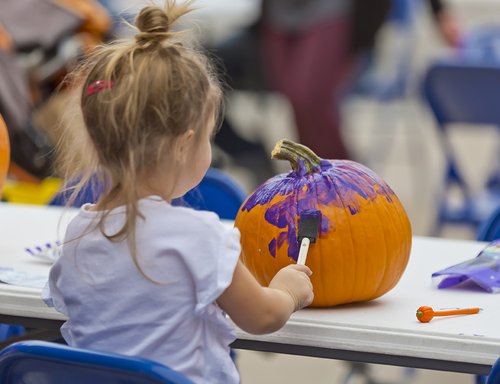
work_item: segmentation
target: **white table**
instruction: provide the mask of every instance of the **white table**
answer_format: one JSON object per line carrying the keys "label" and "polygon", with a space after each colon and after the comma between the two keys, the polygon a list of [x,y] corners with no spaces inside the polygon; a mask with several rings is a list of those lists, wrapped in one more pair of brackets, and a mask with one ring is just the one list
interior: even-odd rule
{"label": "white table", "polygon": [[[419,237],[414,237],[410,262],[404,275],[396,287],[384,296],[372,302],[346,305],[330,309],[308,309],[294,314],[283,329],[271,335],[257,336],[240,333],[236,346],[253,349],[348,360],[468,373],[487,373],[489,368],[500,355],[500,296],[473,289],[467,290],[459,289],[439,290],[432,286],[431,277],[432,272],[473,257],[484,247],[484,243]],[[477,315],[435,318],[429,323],[419,323],[415,316],[416,308],[428,304],[432,309],[478,307],[484,309]]]}
{"label": "white table", "polygon": [[[296,312],[281,330],[269,335],[257,336],[238,331],[238,339],[233,346],[238,348],[386,364],[469,373],[487,373],[490,367],[500,355],[500,295],[495,295],[472,289],[460,289],[438,290],[432,286],[431,273],[447,266],[472,258],[484,247],[485,243],[418,237],[414,237],[411,257],[407,270],[399,283],[392,291],[374,301],[325,309],[309,309]],[[62,212],[58,208],[17,205],[0,203],[0,267],[8,266],[37,273],[48,273],[48,265],[31,259],[24,251],[24,247],[57,239],[69,217],[75,212],[69,211],[58,232],[57,226]],[[0,284],[0,322],[14,322],[40,327],[52,328],[60,326],[65,317],[45,306],[40,297],[40,289],[30,288]],[[416,308],[426,304],[436,310],[444,308],[482,307],[482,311],[476,315],[435,318],[428,324],[419,323],[415,316]]]}

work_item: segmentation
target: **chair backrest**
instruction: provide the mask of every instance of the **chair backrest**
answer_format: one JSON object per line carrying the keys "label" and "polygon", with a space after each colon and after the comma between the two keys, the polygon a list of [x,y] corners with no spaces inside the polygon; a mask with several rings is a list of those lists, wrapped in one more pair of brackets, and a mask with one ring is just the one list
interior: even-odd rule
{"label": "chair backrest", "polygon": [[[438,224],[439,228],[444,222],[453,223],[463,223],[476,226],[484,220],[487,215],[500,199],[500,195],[493,189],[488,187],[483,191],[484,199],[473,194],[459,166],[459,160],[456,155],[448,134],[449,126],[454,123],[471,124],[475,126],[484,124],[496,126],[500,130],[500,63],[486,62],[463,58],[451,58],[433,62],[427,71],[423,84],[423,94],[436,120],[441,136],[441,143],[446,162],[446,172],[444,193],[441,199],[438,217]],[[454,207],[447,202],[447,193],[453,185],[457,186],[463,195],[463,204],[459,207]],[[498,163],[493,163],[492,176],[496,175]]]}
{"label": "chair backrest", "polygon": [[500,205],[480,226],[477,233],[477,240],[482,241],[492,241],[500,238]]}
{"label": "chair backrest", "polygon": [[[75,198],[71,205],[74,207],[80,207],[86,203],[92,203],[96,202],[103,189],[95,177],[93,177],[89,182],[78,194]],[[72,188],[77,184],[78,180],[69,183],[61,189],[55,194],[51,200],[48,205],[55,206],[65,206],[71,197],[73,191]]]}
{"label": "chair backrest", "polygon": [[0,352],[0,383],[5,384],[62,384],[66,383],[79,384],[89,383],[98,384],[123,384],[127,383],[142,384],[192,384],[192,382],[179,373],[161,364],[145,359],[93,351],[76,348],[50,342],[29,340],[13,343]]}
{"label": "chair backrest", "polygon": [[440,127],[444,128],[446,124],[453,123],[491,124],[500,127],[500,110],[499,106],[500,94],[500,64],[480,63],[475,61],[449,60],[442,60],[432,64],[427,73],[424,80],[424,95]]}
{"label": "chair backrest", "polygon": [[199,185],[189,192],[175,203],[181,205],[186,205],[199,210],[207,210],[217,213],[221,219],[227,219],[231,220],[235,219],[237,212],[244,201],[247,195],[243,188],[230,176],[224,172],[214,168],[210,168]]}
{"label": "chair backrest", "polygon": [[487,379],[486,384],[500,384],[500,358],[496,360],[496,361],[492,367]]}
{"label": "chair backrest", "polygon": [[[183,198],[174,200],[174,205],[186,205],[195,209],[212,211],[218,214],[221,219],[234,219],[241,205],[246,197],[246,193],[242,187],[229,175],[215,168],[210,168],[199,185],[187,193]],[[95,202],[102,191],[97,181],[91,179],[91,183],[82,190],[71,206],[79,207],[85,203],[90,202]],[[71,195],[71,191],[60,191],[48,205],[64,206]]]}

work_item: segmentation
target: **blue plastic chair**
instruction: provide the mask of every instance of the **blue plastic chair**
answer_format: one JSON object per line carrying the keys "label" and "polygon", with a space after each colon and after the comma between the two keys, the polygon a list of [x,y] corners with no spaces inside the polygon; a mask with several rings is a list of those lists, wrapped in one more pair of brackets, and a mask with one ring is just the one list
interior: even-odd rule
{"label": "blue plastic chair", "polygon": [[[234,219],[240,207],[247,195],[243,188],[230,176],[226,173],[215,168],[210,168],[198,186],[191,190],[182,198],[173,200],[175,205],[182,205],[189,206],[195,209],[212,211],[218,214],[221,219]],[[102,187],[93,179],[90,184],[82,190],[71,206],[78,207],[89,202],[95,202],[102,191]],[[60,191],[53,199],[49,205],[64,206],[70,196],[71,191]]]}
{"label": "blue plastic chair", "polygon": [[491,370],[487,378],[486,384],[500,384],[500,358],[496,360],[496,361],[493,365]]}
{"label": "blue plastic chair", "polygon": [[182,198],[174,202],[178,205],[186,205],[198,210],[206,210],[214,212],[222,219],[234,220],[240,207],[246,198],[247,195],[243,188],[230,176],[224,172],[215,168],[210,168],[199,185],[189,192]]}
{"label": "blue plastic chair", "polygon": [[[456,223],[466,224],[476,227],[489,215],[494,208],[500,204],[500,184],[497,180],[500,172],[500,158],[493,166],[490,179],[479,195],[474,195],[471,190],[459,167],[455,152],[449,140],[448,133],[450,125],[454,123],[483,124],[498,126],[500,132],[500,63],[479,63],[475,60],[453,59],[448,59],[433,63],[428,70],[424,80],[424,96],[437,122],[446,163],[444,186],[439,200],[436,234],[445,224]],[[449,191],[456,186],[462,194],[462,204],[458,207],[452,207],[448,200]]]}
{"label": "blue plastic chair", "polygon": [[89,384],[193,384],[186,377],[164,365],[145,359],[87,350],[44,341],[27,340],[11,344],[0,352],[0,383],[5,384]]}
{"label": "blue plastic chair", "polygon": [[[102,186],[98,182],[96,178],[92,178],[89,182],[78,194],[75,198],[71,205],[71,206],[76,207],[80,207],[86,203],[92,203],[96,202],[99,196],[102,192]],[[70,183],[55,195],[48,205],[53,206],[65,206],[70,198],[73,191],[71,188],[77,183],[75,181],[74,183]]]}

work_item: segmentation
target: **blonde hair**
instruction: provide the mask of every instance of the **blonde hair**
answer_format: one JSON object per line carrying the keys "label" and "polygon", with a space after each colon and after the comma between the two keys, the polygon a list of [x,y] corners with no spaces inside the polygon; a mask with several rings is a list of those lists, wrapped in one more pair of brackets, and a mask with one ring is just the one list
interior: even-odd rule
{"label": "blonde hair", "polygon": [[[134,21],[138,32],[133,39],[116,41],[95,50],[67,79],[70,83],[79,87],[83,130],[76,124],[68,124],[60,134],[58,146],[59,168],[65,180],[79,180],[73,187],[69,205],[82,189],[94,179],[104,190],[98,202],[103,212],[97,225],[105,236],[112,241],[120,241],[126,238],[133,244],[134,263],[138,264],[135,255],[135,236],[128,236],[135,231],[135,220],[141,216],[138,207],[137,177],[144,171],[156,167],[167,150],[171,149],[176,138],[192,128],[197,136],[210,119],[219,117],[222,99],[222,91],[212,66],[201,50],[180,40],[181,32],[172,31],[172,27],[180,17],[191,10],[191,0],[177,6],[173,0],[167,0],[164,7],[150,5],[142,9]],[[127,213],[126,223],[117,233],[105,234],[104,221],[111,203],[118,198],[125,202]]]}

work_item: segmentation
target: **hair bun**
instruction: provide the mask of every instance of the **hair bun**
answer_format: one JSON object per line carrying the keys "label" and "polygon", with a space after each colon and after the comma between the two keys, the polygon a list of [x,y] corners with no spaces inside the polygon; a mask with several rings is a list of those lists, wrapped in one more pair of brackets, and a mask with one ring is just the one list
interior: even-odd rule
{"label": "hair bun", "polygon": [[137,17],[135,22],[136,26],[141,33],[150,33],[154,34],[161,33],[165,33],[169,32],[170,22],[168,16],[162,8],[154,6],[147,6],[141,10]]}
{"label": "hair bun", "polygon": [[165,5],[162,7],[151,5],[142,9],[136,18],[135,23],[139,32],[135,37],[137,43],[143,46],[154,46],[154,43],[161,43],[167,38],[175,33],[171,31],[171,27],[176,23],[179,18],[192,10],[191,7],[193,0],[185,0],[182,4],[177,4],[175,0],[165,0]]}

